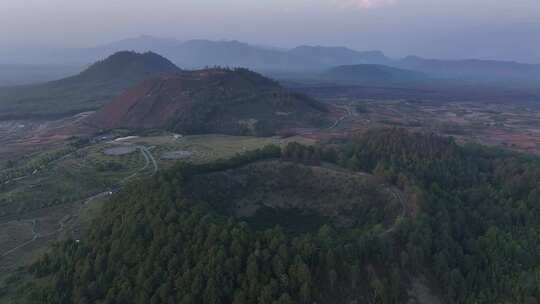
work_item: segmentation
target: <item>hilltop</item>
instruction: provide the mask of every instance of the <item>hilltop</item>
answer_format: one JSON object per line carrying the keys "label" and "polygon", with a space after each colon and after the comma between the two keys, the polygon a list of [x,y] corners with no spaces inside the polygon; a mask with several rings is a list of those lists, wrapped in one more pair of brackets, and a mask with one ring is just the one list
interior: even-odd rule
{"label": "hilltop", "polygon": [[101,61],[96,62],[80,74],[62,81],[67,82],[71,81],[76,82],[81,82],[85,81],[98,82],[110,81],[127,82],[139,81],[151,75],[166,73],[180,72],[180,69],[167,59],[153,52],[139,53],[128,51],[120,51],[112,55]]}
{"label": "hilltop", "polygon": [[0,88],[0,118],[20,118],[46,116],[61,116],[84,111],[97,109],[123,90],[150,76],[166,73],[180,72],[181,70],[165,58],[152,52],[142,53],[124,51],[116,53],[101,61],[95,63],[77,75],[62,79],[41,84]]}
{"label": "hilltop", "polygon": [[165,129],[182,133],[212,133],[268,135],[285,128],[303,126],[326,125],[326,107],[314,100],[305,96],[287,91],[277,83],[258,74],[245,69],[230,69],[214,68],[174,74],[170,74],[151,78],[132,88],[116,98],[90,118],[90,123],[102,129],[120,128],[139,129]]}

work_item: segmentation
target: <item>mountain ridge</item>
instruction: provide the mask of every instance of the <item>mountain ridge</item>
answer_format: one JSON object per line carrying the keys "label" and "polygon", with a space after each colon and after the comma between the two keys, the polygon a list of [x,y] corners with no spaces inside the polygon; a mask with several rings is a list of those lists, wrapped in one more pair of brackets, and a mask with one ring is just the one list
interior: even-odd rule
{"label": "mountain ridge", "polygon": [[[29,52],[18,52],[14,54],[5,53],[5,57],[11,62],[29,63],[23,58],[33,58],[36,63],[63,63],[68,62],[72,64],[77,63],[81,65],[88,64],[113,53],[125,50],[140,52],[152,51],[158,53],[187,68],[201,68],[215,65],[264,69],[270,69],[274,68],[281,69],[291,67],[299,69],[309,69],[330,67],[324,64],[324,60],[313,56],[309,59],[293,54],[299,50],[270,47],[265,47],[242,42],[235,40],[217,40],[199,39],[179,40],[172,38],[163,38],[146,35],[142,35],[137,37],[129,38],[93,47],[81,48],[52,49],[39,52],[30,50]],[[366,52],[354,50],[344,47],[303,46],[315,50],[330,52],[339,49],[346,54],[363,57],[365,61],[378,52],[377,57],[381,55],[381,51],[370,51]],[[216,50],[225,51],[224,58],[216,57]],[[276,62],[282,65],[276,67]],[[344,64],[349,62],[338,61]],[[236,54],[229,52],[235,50]],[[372,64],[381,62],[368,62]],[[210,56],[200,57],[206,54]],[[245,54],[251,55],[245,58]],[[190,57],[191,61],[186,59]]]}
{"label": "mountain ridge", "polygon": [[429,59],[416,56],[408,56],[393,65],[396,67],[414,70],[426,73],[437,77],[446,78],[489,81],[512,80],[521,80],[525,81],[536,80],[540,80],[540,64],[526,64],[513,61],[482,60],[478,59],[449,60],[435,59]]}
{"label": "mountain ridge", "polygon": [[421,72],[410,70],[401,69],[383,65],[369,64],[362,64],[360,65],[344,65],[329,69],[320,76],[322,80],[352,85],[367,84],[384,84],[409,83],[427,80],[429,79],[428,75]]}
{"label": "mountain ridge", "polygon": [[194,39],[182,41],[172,38],[165,38],[143,35],[138,37],[130,38],[89,48],[59,49],[26,52],[4,53],[9,62],[37,63],[25,61],[32,57],[38,63],[64,63],[84,65],[118,51],[129,50],[140,52],[153,51],[165,56],[175,63],[185,68],[196,69],[212,66],[244,67],[260,72],[285,71],[299,71],[320,72],[335,66],[359,64],[382,64],[397,68],[416,70],[441,78],[464,80],[507,81],[505,80],[532,82],[540,81],[540,65],[498,60],[467,59],[461,60],[432,59],[415,56],[400,58],[390,58],[380,51],[359,51],[343,46],[334,46],[302,45],[287,49],[255,45],[234,40],[220,40]]}

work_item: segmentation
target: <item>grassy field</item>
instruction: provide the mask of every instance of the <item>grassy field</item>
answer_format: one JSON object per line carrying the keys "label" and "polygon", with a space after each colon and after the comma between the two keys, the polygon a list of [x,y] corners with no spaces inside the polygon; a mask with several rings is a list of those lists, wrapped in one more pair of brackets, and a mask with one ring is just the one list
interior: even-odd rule
{"label": "grassy field", "polygon": [[284,139],[276,137],[261,137],[239,136],[232,136],[216,134],[202,135],[187,136],[175,139],[173,135],[167,135],[137,138],[126,141],[134,144],[154,147],[151,152],[162,166],[168,166],[174,164],[177,160],[166,159],[165,155],[169,152],[182,151],[189,152],[190,156],[179,159],[196,163],[201,163],[210,162],[218,159],[229,158],[236,154],[264,147],[271,144],[283,146],[290,142],[299,142],[305,144],[313,144],[314,141],[301,137],[292,137]]}

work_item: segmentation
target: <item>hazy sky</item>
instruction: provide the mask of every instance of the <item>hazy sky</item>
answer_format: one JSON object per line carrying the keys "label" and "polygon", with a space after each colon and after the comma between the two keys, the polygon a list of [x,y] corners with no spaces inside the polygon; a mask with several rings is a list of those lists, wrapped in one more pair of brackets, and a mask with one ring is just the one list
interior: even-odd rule
{"label": "hazy sky", "polygon": [[529,41],[539,47],[540,21],[540,0],[193,0],[0,0],[0,48],[16,45],[89,46],[143,34],[182,39],[200,38],[215,39],[234,39],[252,43],[288,47],[303,44],[334,45],[346,45],[360,50],[380,49],[393,56],[401,56],[412,54],[435,57],[473,57],[510,59],[535,58],[538,49],[523,49]]}

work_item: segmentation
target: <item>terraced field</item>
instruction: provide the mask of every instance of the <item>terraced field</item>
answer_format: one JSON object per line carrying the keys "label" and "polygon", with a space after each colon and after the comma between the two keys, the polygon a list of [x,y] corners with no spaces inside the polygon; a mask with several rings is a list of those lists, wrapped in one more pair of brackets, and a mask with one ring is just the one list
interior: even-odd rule
{"label": "terraced field", "polygon": [[[12,172],[17,172],[12,179],[4,180],[1,187],[0,200],[0,216],[3,217],[23,214],[28,211],[77,201],[109,188],[114,187],[118,181],[134,172],[143,165],[144,161],[142,156],[138,154],[131,154],[120,158],[104,156],[99,145],[77,150],[64,150],[61,157],[39,162],[37,166],[28,166],[31,162],[27,162],[22,169],[18,167],[6,169],[3,173]],[[40,159],[44,155],[37,154],[30,159]]]}

